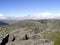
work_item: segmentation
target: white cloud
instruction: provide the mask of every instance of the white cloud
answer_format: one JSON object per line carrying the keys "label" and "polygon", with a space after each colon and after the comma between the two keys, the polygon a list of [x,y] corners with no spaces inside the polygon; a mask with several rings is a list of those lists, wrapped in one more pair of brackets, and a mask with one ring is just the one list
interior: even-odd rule
{"label": "white cloud", "polygon": [[46,12],[45,12],[40,14],[41,15],[44,17],[48,17],[54,14]]}
{"label": "white cloud", "polygon": [[44,18],[54,18],[55,16],[55,14],[47,12],[44,12],[39,14]]}
{"label": "white cloud", "polygon": [[41,12],[43,13],[34,14],[30,14],[25,17],[25,19],[54,19],[60,17],[60,13],[55,13],[45,12]]}
{"label": "white cloud", "polygon": [[15,20],[19,20],[30,19],[53,19],[57,18],[60,19],[60,13],[53,13],[47,12],[43,12],[41,13],[31,14],[27,14],[23,16],[18,16],[20,17],[16,16],[18,17],[13,17],[5,15],[0,13],[0,19],[5,19],[10,20],[8,19],[12,20],[11,19]]}
{"label": "white cloud", "polygon": [[0,19],[6,19],[6,17],[4,16],[5,15],[0,13]]}

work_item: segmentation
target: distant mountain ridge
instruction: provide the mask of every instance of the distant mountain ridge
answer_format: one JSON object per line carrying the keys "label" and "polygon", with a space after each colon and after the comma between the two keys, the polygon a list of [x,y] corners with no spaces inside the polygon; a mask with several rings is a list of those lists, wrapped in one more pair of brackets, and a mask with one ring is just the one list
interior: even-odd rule
{"label": "distant mountain ridge", "polygon": [[9,24],[1,21],[0,20],[0,25],[7,25]]}
{"label": "distant mountain ridge", "polygon": [[[18,22],[18,20],[0,20],[0,22],[10,24],[12,24]],[[0,24],[1,24],[2,23],[0,23]]]}

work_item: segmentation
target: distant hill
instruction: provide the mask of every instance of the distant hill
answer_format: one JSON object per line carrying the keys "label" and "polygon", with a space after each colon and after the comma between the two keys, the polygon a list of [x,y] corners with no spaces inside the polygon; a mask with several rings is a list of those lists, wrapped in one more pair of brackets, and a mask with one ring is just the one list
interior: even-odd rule
{"label": "distant hill", "polygon": [[20,20],[12,24],[11,25],[11,26],[16,27],[39,27],[44,29],[50,27],[55,28],[59,28],[60,26],[60,20],[58,19],[50,19],[46,20],[48,19],[44,19],[42,20]]}
{"label": "distant hill", "polygon": [[0,20],[0,21],[8,24],[12,24],[18,22],[20,20]]}
{"label": "distant hill", "polygon": [[9,24],[1,21],[0,20],[0,25],[7,25]]}

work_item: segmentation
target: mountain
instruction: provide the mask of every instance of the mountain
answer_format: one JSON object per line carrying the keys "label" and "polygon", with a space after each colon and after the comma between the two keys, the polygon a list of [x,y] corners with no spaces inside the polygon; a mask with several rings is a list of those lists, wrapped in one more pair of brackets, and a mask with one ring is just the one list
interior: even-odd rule
{"label": "mountain", "polygon": [[9,24],[1,21],[0,20],[0,25],[7,25]]}
{"label": "mountain", "polygon": [[0,20],[0,21],[5,23],[12,24],[18,22],[20,20],[9,20],[3,19],[5,20]]}
{"label": "mountain", "polygon": [[[40,19],[40,20],[33,20],[33,19],[28,19],[28,20],[17,20],[17,21],[16,20],[0,20],[1,21],[1,23],[6,23],[11,25],[5,26],[5,27],[0,27],[1,31],[0,32],[2,33],[0,35],[4,35],[0,37],[4,37],[4,38],[2,38],[4,40],[0,43],[5,44],[3,43],[5,41],[6,37],[8,40],[13,40],[11,41],[13,43],[13,45],[15,45],[15,43],[17,44],[16,42],[19,42],[19,39],[20,41],[23,41],[22,44],[25,44],[23,42],[26,42],[26,41],[29,42],[30,45],[30,42],[29,41],[31,41],[34,42],[36,40],[39,42],[39,45],[40,45],[40,43],[41,41],[38,41],[39,39],[44,39],[45,41],[42,41],[42,42],[46,42],[49,43],[50,41],[53,41],[57,45],[57,44],[60,44],[59,42],[60,42],[60,19]],[[7,42],[7,45],[9,44],[9,41]],[[6,36],[5,34],[8,34],[7,37]],[[45,39],[48,39],[48,40],[45,40]],[[45,43],[42,43],[42,44],[45,44]],[[4,34],[2,34],[3,32]],[[9,38],[11,36],[11,38]],[[14,22],[12,23],[12,22]],[[8,36],[9,36],[9,37]],[[38,40],[37,40],[38,39]],[[19,43],[20,44],[20,43]],[[36,43],[35,43],[36,44]]]}

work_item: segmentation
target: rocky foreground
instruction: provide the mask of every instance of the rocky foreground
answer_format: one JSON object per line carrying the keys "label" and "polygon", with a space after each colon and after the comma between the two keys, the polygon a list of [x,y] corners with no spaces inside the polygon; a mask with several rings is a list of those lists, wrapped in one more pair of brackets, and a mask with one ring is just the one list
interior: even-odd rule
{"label": "rocky foreground", "polygon": [[[26,29],[24,28],[20,29],[17,29],[9,33],[5,33],[4,37],[2,39],[1,37],[0,44],[1,45],[54,45],[53,41],[52,41],[48,39],[43,39],[41,34],[39,33],[35,33],[30,30],[28,31],[23,31]],[[33,33],[30,33],[31,32]]]}

